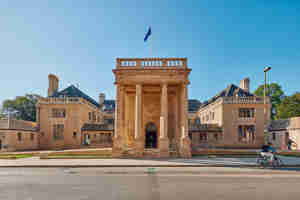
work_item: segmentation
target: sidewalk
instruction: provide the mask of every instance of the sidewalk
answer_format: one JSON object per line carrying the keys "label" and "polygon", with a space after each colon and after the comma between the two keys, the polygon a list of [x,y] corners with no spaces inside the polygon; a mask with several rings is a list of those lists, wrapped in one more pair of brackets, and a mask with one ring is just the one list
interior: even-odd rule
{"label": "sidewalk", "polygon": [[[180,158],[176,159],[39,159],[39,157],[33,157],[29,158],[20,159],[12,160],[0,160],[0,168],[7,167],[68,167],[72,168],[87,167],[257,167],[256,162],[256,158],[219,158],[197,157],[190,159],[184,159]],[[285,157],[281,157],[286,167],[300,167],[300,158]]]}

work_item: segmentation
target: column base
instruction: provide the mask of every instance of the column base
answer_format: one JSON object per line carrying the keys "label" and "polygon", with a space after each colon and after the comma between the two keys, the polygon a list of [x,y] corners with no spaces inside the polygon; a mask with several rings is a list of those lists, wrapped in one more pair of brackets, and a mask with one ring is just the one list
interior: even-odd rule
{"label": "column base", "polygon": [[142,139],[143,138],[139,138],[135,140],[134,143],[134,156],[138,158],[142,158],[144,153],[144,143]]}
{"label": "column base", "polygon": [[122,139],[120,136],[113,139],[112,155],[113,158],[118,158],[122,157],[122,155],[124,151]]}
{"label": "column base", "polygon": [[181,138],[180,141],[180,147],[179,151],[180,157],[185,158],[190,158],[192,157],[191,150],[191,142],[189,138],[190,137],[183,137],[185,138]]}
{"label": "column base", "polygon": [[160,155],[158,155],[162,158],[166,158],[170,156],[169,151],[169,139],[167,138],[160,138],[159,145]]}

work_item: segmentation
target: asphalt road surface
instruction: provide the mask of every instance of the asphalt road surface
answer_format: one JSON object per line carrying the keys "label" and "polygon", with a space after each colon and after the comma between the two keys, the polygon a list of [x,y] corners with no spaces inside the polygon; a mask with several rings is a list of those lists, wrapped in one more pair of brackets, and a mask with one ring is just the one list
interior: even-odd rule
{"label": "asphalt road surface", "polygon": [[201,168],[93,168],[76,168],[72,169],[64,168],[1,168],[0,173],[0,200],[95,200],[126,199],[130,200],[139,199],[149,199],[153,200],[168,199],[173,200],[180,199],[186,200],[195,199],[212,200],[228,199],[233,200],[237,199],[241,200],[266,199],[278,200],[287,199],[300,199],[300,172],[293,169],[277,171],[273,170],[229,168],[207,168],[203,167]]}

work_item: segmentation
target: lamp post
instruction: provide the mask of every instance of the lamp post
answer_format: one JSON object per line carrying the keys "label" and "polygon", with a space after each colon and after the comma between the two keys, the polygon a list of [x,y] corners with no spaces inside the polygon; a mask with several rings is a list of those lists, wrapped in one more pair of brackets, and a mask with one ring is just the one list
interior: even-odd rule
{"label": "lamp post", "polygon": [[272,67],[268,66],[264,69],[264,118],[265,134],[265,140],[267,140],[267,135],[266,137],[267,131],[267,127],[266,127],[267,125],[266,120],[267,122],[266,109],[266,86],[267,72],[272,69],[270,68]]}

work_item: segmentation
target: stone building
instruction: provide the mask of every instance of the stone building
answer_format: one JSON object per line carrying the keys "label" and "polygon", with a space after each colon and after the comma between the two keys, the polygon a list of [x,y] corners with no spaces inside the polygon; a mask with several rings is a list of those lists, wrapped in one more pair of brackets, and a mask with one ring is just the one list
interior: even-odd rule
{"label": "stone building", "polygon": [[36,123],[9,118],[7,119],[1,119],[0,122],[0,151],[11,151],[30,150],[34,150],[39,148],[39,134],[37,131]]}
{"label": "stone building", "polygon": [[[279,120],[275,120],[270,122],[268,126],[268,132],[269,134],[268,141],[272,143],[275,148],[281,150],[300,150],[300,117],[294,117],[294,118]],[[290,149],[289,147],[288,149],[289,145],[290,143]]]}
{"label": "stone building", "polygon": [[[85,124],[104,124],[105,117],[111,120],[114,109],[114,101],[109,100],[105,100],[105,95],[101,93],[99,96],[99,101],[97,102],[73,85],[70,86],[63,90],[58,91],[59,80],[55,75],[51,74],[48,77],[49,80],[48,97],[44,98],[40,98],[37,104],[37,122],[40,134],[40,148],[45,149],[79,148],[87,144],[90,139],[88,134],[83,135],[81,131]],[[89,131],[85,126],[84,131]]]}
{"label": "stone building", "polygon": [[171,153],[185,157],[191,157],[190,140],[188,136],[188,94],[189,74],[191,70],[187,67],[187,58],[125,58],[121,59],[117,59],[117,63],[116,67],[113,71],[115,76],[116,98],[115,129],[113,147],[113,156],[119,157],[123,156],[124,152],[136,157],[141,157],[149,155],[153,157],[169,157]]}
{"label": "stone building", "polygon": [[[230,85],[218,94],[207,101],[202,103],[196,115],[194,114],[192,121],[194,125],[198,124],[198,132],[195,125],[191,130],[190,137],[194,140],[198,140],[202,143],[202,147],[206,146],[212,148],[259,148],[264,142],[264,128],[267,121],[266,119],[270,119],[270,107],[269,100],[267,97],[266,111],[266,115],[264,115],[264,101],[262,97],[258,97],[251,93],[250,92],[250,80],[247,78],[240,82],[240,87],[233,84]],[[205,134],[205,124],[207,129]],[[210,140],[209,138],[215,138]]]}
{"label": "stone building", "polygon": [[[33,127],[22,131],[21,141],[18,142],[20,129],[4,128],[0,129],[0,146],[10,150],[31,149],[59,149],[93,147],[112,147],[113,156],[118,157],[126,156],[139,157],[167,157],[172,156],[191,157],[192,149],[215,148],[258,148],[264,143],[264,125],[270,117],[269,109],[271,107],[267,98],[266,115],[264,115],[264,99],[256,96],[250,92],[250,79],[242,80],[239,87],[232,84],[211,99],[203,103],[195,99],[188,100],[188,90],[190,69],[185,58],[121,58],[116,60],[116,67],[113,71],[115,76],[116,100],[105,100],[105,94],[101,93],[97,102],[72,84],[63,90],[59,90],[59,78],[52,74],[48,76],[49,85],[47,97],[41,97],[36,105],[37,111],[37,123]],[[9,132],[15,132],[10,137],[6,136]],[[22,138],[29,138],[34,140],[26,140]]]}

